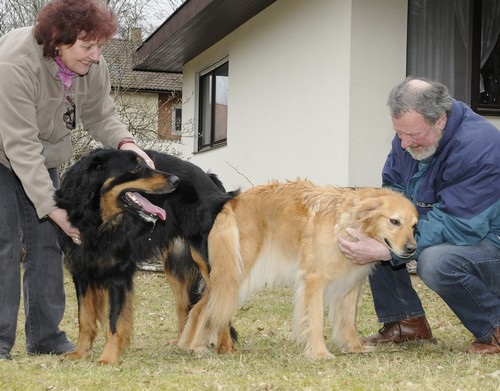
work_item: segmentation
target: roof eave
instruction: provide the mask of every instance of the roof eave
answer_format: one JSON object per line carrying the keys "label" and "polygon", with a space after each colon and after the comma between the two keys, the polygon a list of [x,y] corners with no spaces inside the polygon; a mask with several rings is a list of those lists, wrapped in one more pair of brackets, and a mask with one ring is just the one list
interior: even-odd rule
{"label": "roof eave", "polygon": [[187,0],[136,50],[133,70],[178,73],[182,73],[183,65],[216,43],[276,1],[272,0]]}

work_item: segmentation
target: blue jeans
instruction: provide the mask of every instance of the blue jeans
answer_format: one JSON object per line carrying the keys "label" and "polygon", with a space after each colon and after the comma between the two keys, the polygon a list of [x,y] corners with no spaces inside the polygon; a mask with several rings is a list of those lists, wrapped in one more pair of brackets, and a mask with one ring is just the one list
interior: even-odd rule
{"label": "blue jeans", "polygon": [[[425,249],[420,255],[417,264],[417,272],[422,281],[442,298],[465,326],[474,336],[479,341],[489,341],[495,331],[500,325],[500,250],[488,240],[484,240],[477,245],[469,246],[457,246],[449,244],[441,244]],[[386,323],[425,315],[422,304],[412,285],[406,266],[396,268],[385,262],[378,265],[370,278],[370,285],[379,322]]]}
{"label": "blue jeans", "polygon": [[[19,180],[11,170],[0,163],[0,329],[0,353],[9,353],[15,342],[17,319],[19,310],[21,293],[21,266],[20,249],[22,244],[25,254],[22,264],[24,270],[22,287],[24,300],[26,345],[28,352],[50,348],[66,341],[66,334],[59,330],[59,324],[63,317],[65,306],[65,299],[62,256],[57,237],[57,227],[48,218],[39,220],[33,205],[26,195]],[[55,186],[60,185],[56,168],[48,170]]]}

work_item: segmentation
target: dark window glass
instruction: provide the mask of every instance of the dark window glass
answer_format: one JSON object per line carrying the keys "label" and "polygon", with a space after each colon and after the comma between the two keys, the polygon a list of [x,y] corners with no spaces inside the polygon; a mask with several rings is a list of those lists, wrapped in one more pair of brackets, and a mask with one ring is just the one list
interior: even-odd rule
{"label": "dark window glass", "polygon": [[407,74],[413,76],[421,76],[439,81],[446,85],[454,97],[471,105],[474,110],[490,114],[500,114],[500,1],[496,0],[409,0]]}
{"label": "dark window glass", "polygon": [[227,124],[228,102],[228,64],[227,62],[222,65],[205,74],[200,77],[199,88],[200,101],[199,114],[199,142],[198,149],[200,150],[227,142]]}

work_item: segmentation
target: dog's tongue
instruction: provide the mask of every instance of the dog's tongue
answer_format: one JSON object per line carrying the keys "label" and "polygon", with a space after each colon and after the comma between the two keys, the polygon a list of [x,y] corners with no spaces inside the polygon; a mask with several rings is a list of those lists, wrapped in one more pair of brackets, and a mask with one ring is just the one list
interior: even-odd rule
{"label": "dog's tongue", "polygon": [[153,215],[155,215],[162,220],[166,220],[166,214],[165,210],[151,203],[151,202],[141,195],[138,193],[134,192],[132,193],[136,199],[141,205],[144,210],[149,213]]}

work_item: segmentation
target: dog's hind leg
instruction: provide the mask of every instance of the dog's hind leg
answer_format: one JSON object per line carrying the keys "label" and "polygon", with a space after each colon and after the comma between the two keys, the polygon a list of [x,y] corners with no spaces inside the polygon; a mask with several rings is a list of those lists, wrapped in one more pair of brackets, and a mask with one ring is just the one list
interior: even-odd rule
{"label": "dog's hind leg", "polygon": [[193,351],[199,353],[204,353],[208,352],[205,342],[207,339],[207,328],[206,305],[208,299],[207,290],[202,297],[193,307],[190,311],[185,327],[179,339],[178,346],[189,351]]}
{"label": "dog's hind leg", "polygon": [[205,281],[205,284],[208,288],[209,284],[209,276],[210,272],[208,264],[208,260],[207,260],[195,249],[191,246],[190,245],[190,250],[192,258],[197,265],[200,272],[204,281]]}
{"label": "dog's hind leg", "polygon": [[176,344],[182,333],[187,319],[190,308],[201,298],[200,286],[201,278],[198,266],[193,259],[187,242],[181,239],[175,239],[168,247],[163,250],[163,267],[167,281],[173,293],[178,326],[178,331],[177,338],[172,343]]}
{"label": "dog's hind leg", "polygon": [[98,289],[94,287],[90,287],[81,291],[77,287],[78,301],[79,334],[76,349],[72,352],[66,353],[65,357],[75,360],[83,358],[91,353],[92,345],[98,330],[98,322],[102,321],[104,317],[105,307],[105,303],[107,300],[107,295],[102,289]]}
{"label": "dog's hind leg", "polygon": [[177,343],[184,329],[188,316],[190,306],[189,293],[188,287],[186,287],[186,282],[176,277],[174,274],[170,273],[165,269],[165,275],[174,296],[175,309],[177,317],[178,330],[177,337],[172,343]]}
{"label": "dog's hind leg", "polygon": [[132,281],[122,281],[109,287],[109,323],[107,328],[106,343],[103,351],[99,360],[99,364],[116,364],[119,360],[126,347],[130,344],[133,327],[133,313],[134,295]]}
{"label": "dog's hind leg", "polygon": [[[217,217],[208,237],[208,251],[211,264],[210,277],[210,286],[208,298],[206,305],[207,321],[211,329],[218,337],[217,351],[221,353],[235,351],[234,343],[236,334],[231,327],[231,321],[238,308],[240,296],[240,286],[244,271],[244,265],[240,245],[240,230],[237,223],[235,212],[230,203],[227,203]],[[261,243],[257,243],[254,247],[249,246],[247,258],[252,265],[259,252]],[[235,335],[230,335],[232,330]]]}
{"label": "dog's hind leg", "polygon": [[232,327],[230,323],[227,328],[223,328],[219,331],[218,340],[218,344],[217,349],[218,353],[231,353],[236,351],[234,344],[236,337],[236,331]]}

